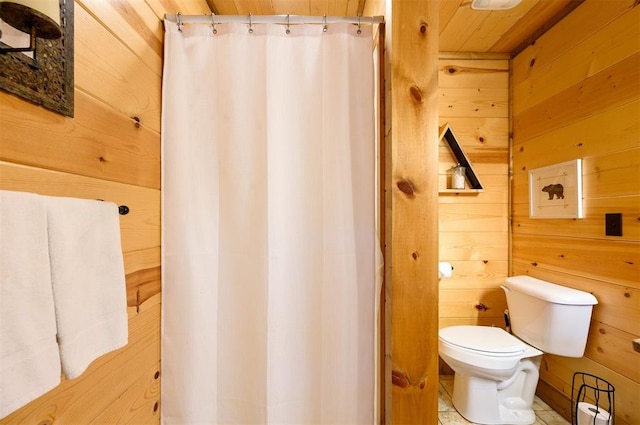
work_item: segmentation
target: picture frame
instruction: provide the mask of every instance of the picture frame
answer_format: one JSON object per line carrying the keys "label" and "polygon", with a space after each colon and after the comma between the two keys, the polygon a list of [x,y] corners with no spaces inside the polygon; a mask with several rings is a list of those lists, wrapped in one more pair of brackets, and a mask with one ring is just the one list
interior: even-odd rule
{"label": "picture frame", "polygon": [[530,170],[529,175],[529,195],[530,201],[529,218],[583,218],[582,191],[582,163],[581,158],[561,163]]}

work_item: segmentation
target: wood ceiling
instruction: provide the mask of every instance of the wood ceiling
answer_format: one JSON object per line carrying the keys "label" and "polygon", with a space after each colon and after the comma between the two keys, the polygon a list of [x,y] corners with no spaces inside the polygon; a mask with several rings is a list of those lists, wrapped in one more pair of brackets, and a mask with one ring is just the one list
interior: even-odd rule
{"label": "wood ceiling", "polygon": [[[514,55],[520,51],[585,0],[525,0],[513,9],[501,11],[478,11],[470,8],[470,0],[437,0],[440,4],[440,52],[508,53]],[[374,10],[385,0],[206,0],[214,13],[222,15],[302,15],[355,16],[368,13],[371,9],[371,3],[375,3]]]}

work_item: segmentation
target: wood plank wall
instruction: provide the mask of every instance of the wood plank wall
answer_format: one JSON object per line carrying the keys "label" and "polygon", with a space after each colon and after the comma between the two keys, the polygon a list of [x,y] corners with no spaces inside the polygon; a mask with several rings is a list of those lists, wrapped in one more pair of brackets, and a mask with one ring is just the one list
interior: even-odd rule
{"label": "wood plank wall", "polygon": [[[467,324],[504,326],[503,314],[506,307],[506,299],[500,287],[508,273],[509,237],[509,61],[508,56],[490,55],[470,55],[441,53],[439,63],[439,113],[440,127],[448,123],[471,163],[484,188],[482,192],[441,192],[439,198],[439,261],[452,263],[453,277],[440,279],[439,327]],[[439,153],[439,189],[446,189],[450,176],[450,170],[457,162],[447,143],[440,140]],[[441,365],[441,373],[452,372]]]}
{"label": "wood plank wall", "polygon": [[68,118],[43,109],[4,92],[0,95],[0,189],[33,192],[50,195],[106,200],[129,206],[132,212],[120,219],[129,309],[129,345],[95,361],[81,377],[68,381],[0,421],[0,424],[159,424],[160,345],[160,130],[163,18],[165,13],[210,13],[204,0],[127,0],[107,2],[99,0],[77,0],[75,4],[75,118]]}
{"label": "wood plank wall", "polygon": [[[640,337],[640,8],[636,0],[586,0],[583,4],[515,58],[512,65],[513,125],[513,274],[525,274],[593,293],[600,303],[595,307],[585,357],[578,359],[544,355],[538,394],[556,409],[569,416],[572,376],[575,371],[591,373],[610,381],[615,386],[616,424],[640,424],[640,354],[632,349],[632,339]],[[585,218],[581,219],[528,219],[528,170],[578,158],[583,158],[583,174]],[[605,236],[605,213],[623,213],[623,237]]]}

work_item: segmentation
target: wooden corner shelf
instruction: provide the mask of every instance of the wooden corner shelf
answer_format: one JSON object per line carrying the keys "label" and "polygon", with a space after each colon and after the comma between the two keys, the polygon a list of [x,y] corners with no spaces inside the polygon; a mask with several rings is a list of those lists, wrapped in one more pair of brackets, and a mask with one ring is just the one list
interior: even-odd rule
{"label": "wooden corner shelf", "polygon": [[476,195],[484,191],[484,189],[440,189],[439,194],[461,195]]}
{"label": "wooden corner shelf", "polygon": [[483,186],[476,174],[471,163],[458,142],[448,122],[440,128],[440,140],[444,139],[447,143],[459,164],[465,167],[465,175],[470,187],[466,189],[443,189],[439,190],[439,193],[450,194],[448,193],[459,194],[476,194],[483,191]]}

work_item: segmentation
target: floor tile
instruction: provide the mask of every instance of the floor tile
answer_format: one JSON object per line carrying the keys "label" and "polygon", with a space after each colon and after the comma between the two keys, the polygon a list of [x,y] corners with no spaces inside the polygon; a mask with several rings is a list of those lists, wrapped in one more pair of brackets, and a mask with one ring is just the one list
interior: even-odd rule
{"label": "floor tile", "polygon": [[438,407],[438,411],[441,412],[455,411],[455,409],[451,401],[451,397],[445,392],[441,389],[439,392]]}
{"label": "floor tile", "polygon": [[536,411],[536,416],[541,419],[543,424],[548,425],[570,425],[570,422],[569,422],[556,412],[552,410],[546,411]]}
{"label": "floor tile", "polygon": [[472,423],[463,418],[460,414],[455,411],[449,411],[447,412],[439,412],[438,416],[439,418],[439,422],[443,425],[467,425]]}
{"label": "floor tile", "polygon": [[553,409],[547,404],[539,398],[540,397],[535,396],[532,408],[533,408],[534,411],[552,411]]}

